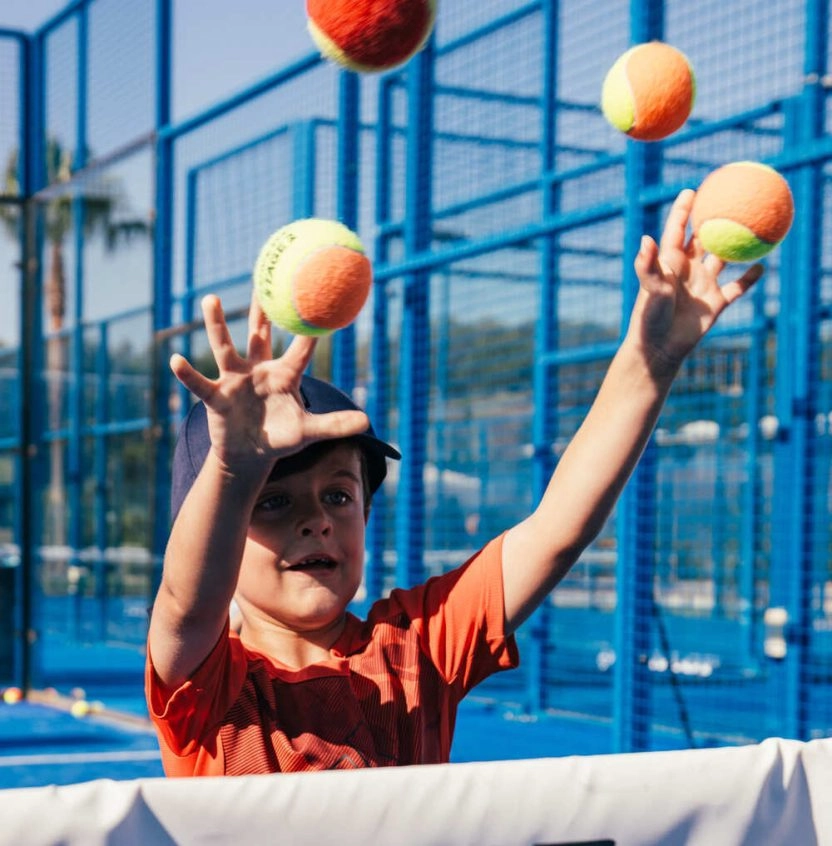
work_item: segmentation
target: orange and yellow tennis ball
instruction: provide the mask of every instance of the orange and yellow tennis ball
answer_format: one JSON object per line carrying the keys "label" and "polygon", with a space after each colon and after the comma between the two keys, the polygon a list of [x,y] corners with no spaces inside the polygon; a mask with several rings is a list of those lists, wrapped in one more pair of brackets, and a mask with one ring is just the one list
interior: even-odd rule
{"label": "orange and yellow tennis ball", "polygon": [[680,128],[689,116],[695,102],[696,86],[694,70],[688,58],[677,48],[659,41],[652,41],[634,46],[619,57],[608,71],[603,83],[601,100],[602,112],[611,125],[632,138],[643,141],[655,141],[665,138]]}
{"label": "orange and yellow tennis ball", "polygon": [[368,297],[372,281],[372,266],[357,235],[341,222],[309,218],[295,221],[279,229],[265,242],[255,263],[253,280],[258,300],[266,316],[276,325],[296,335],[322,336],[347,326],[357,317]]}
{"label": "orange and yellow tennis ball", "polygon": [[437,0],[306,0],[309,31],[323,56],[350,70],[361,72],[376,72],[389,70],[406,62],[423,47],[432,32],[436,15]]}
{"label": "orange and yellow tennis ball", "polygon": [[794,219],[794,204],[792,194],[786,179],[772,167],[754,161],[740,161],[725,165],[711,172],[702,183],[695,196],[691,214],[693,230],[705,250],[727,261],[746,262],[760,259],[775,248],[787,235]]}

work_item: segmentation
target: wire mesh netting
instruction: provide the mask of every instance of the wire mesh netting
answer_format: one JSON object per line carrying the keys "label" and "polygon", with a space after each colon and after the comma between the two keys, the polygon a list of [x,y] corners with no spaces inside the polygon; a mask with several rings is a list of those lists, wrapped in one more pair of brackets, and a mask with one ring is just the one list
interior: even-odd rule
{"label": "wire mesh netting", "polygon": [[[758,159],[778,167],[789,180],[798,210],[792,233],[768,258],[762,283],[730,311],[683,367],[646,454],[615,513],[569,574],[519,634],[523,665],[486,683],[476,694],[530,715],[550,714],[604,727],[609,750],[749,742],[771,734],[804,738],[832,735],[832,588],[830,542],[832,438],[832,169],[829,4],[800,0],[729,3],[442,0],[433,41],[405,67],[380,76],[349,76],[312,53],[186,118],[171,120],[171,85],[194,72],[171,61],[164,3],[90,0],[32,36],[0,32],[0,155],[6,174],[0,202],[0,280],[7,307],[0,328],[0,575],[13,612],[0,642],[0,684],[30,671],[36,685],[102,680],[120,666],[124,684],[140,690],[147,608],[156,587],[169,517],[167,504],[171,442],[190,399],[169,377],[167,355],[181,350],[208,374],[213,365],[197,307],[205,292],[220,293],[236,340],[243,345],[254,258],[267,235],[292,219],[309,216],[340,218],[356,227],[376,265],[374,292],[354,326],[319,344],[313,370],[349,391],[404,453],[375,502],[368,533],[367,574],[356,609],[395,586],[445,571],[528,514],[591,404],[627,322],[634,295],[632,230],[659,232],[674,195],[728,161]],[[697,72],[697,100],[686,127],[662,144],[638,146],[607,125],[597,104],[608,66],[633,42],[660,37],[686,52]]]}

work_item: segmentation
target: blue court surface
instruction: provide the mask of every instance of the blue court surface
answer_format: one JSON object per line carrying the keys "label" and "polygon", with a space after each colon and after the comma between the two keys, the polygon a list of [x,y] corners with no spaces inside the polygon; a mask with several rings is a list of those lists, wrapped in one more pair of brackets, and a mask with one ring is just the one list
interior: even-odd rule
{"label": "blue court surface", "polygon": [[122,718],[108,712],[77,718],[66,709],[33,702],[22,702],[14,705],[0,704],[0,788],[28,787],[48,785],[63,785],[103,778],[120,780],[163,775],[156,739],[150,727],[133,718]]}

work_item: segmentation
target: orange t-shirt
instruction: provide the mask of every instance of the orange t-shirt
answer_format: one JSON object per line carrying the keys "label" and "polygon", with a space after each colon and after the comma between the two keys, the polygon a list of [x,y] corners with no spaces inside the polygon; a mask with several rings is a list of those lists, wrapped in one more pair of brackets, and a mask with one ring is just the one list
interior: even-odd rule
{"label": "orange t-shirt", "polygon": [[500,536],[460,567],[410,590],[396,590],[372,606],[365,622],[348,613],[345,629],[331,649],[331,659],[300,669],[290,668],[247,648],[235,634],[223,636],[192,678],[172,693],[166,690],[157,677],[148,654],[146,688],[149,710],[160,740],[164,769],[168,776],[233,775],[448,762],[458,703],[473,687],[495,671],[518,666],[515,638],[505,636]]}

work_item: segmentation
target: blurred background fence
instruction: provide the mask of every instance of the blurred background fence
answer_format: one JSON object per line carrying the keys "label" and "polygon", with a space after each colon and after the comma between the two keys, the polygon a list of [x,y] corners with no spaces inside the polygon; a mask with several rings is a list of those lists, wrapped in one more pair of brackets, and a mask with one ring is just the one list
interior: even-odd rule
{"label": "blurred background fence", "polygon": [[[807,739],[832,735],[832,539],[830,535],[832,440],[832,24],[827,0],[700,1],[440,0],[434,39],[404,69],[373,77],[342,73],[312,51],[191,115],[175,116],[173,22],[200,12],[174,0],[77,0],[32,34],[0,29],[0,668],[0,684],[88,688],[140,702],[146,615],[158,579],[168,526],[169,460],[175,431],[191,400],[168,375],[167,359],[179,350],[209,374],[213,366],[199,317],[199,298],[218,292],[242,343],[252,264],[263,241],[277,227],[304,215],[339,218],[359,231],[375,262],[374,293],[355,325],[319,344],[313,371],[350,392],[405,455],[375,501],[368,534],[366,581],[356,611],[389,589],[456,566],[481,544],[528,513],[585,413],[621,336],[636,290],[632,264],[641,232],[658,233],[672,197],[727,161],[753,158],[777,166],[789,180],[796,200],[796,223],[753,294],[731,311],[685,366],[640,466],[600,537],[520,634],[522,666],[485,684],[476,695],[518,711],[606,727],[609,751],[751,742],[770,735]],[[698,100],[689,124],[663,144],[629,143],[605,123],[597,107],[604,73],[626,47],[658,37],[684,50],[697,70]]]}

